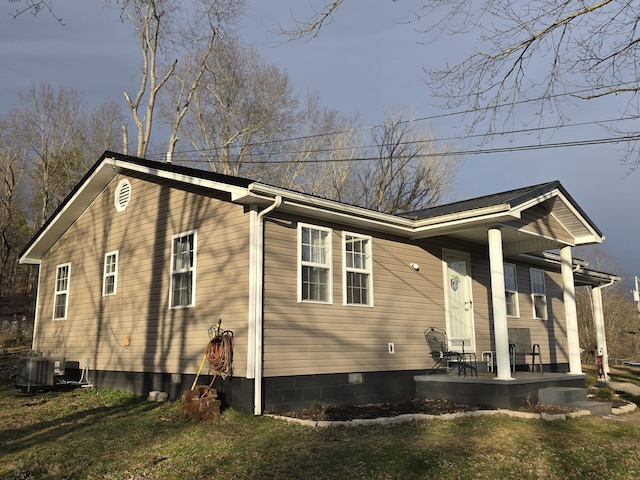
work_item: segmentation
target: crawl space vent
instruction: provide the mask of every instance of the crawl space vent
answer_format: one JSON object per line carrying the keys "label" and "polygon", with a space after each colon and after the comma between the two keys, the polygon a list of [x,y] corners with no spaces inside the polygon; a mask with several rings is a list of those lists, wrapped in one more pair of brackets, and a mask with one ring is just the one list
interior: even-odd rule
{"label": "crawl space vent", "polygon": [[124,211],[129,203],[131,195],[131,183],[126,179],[124,179],[119,182],[115,194],[115,207],[118,212]]}

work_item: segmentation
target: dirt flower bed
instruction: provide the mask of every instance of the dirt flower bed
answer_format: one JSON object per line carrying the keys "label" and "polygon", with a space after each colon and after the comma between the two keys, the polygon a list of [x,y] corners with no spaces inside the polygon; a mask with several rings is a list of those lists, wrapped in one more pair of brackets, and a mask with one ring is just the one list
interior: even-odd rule
{"label": "dirt flower bed", "polygon": [[424,414],[439,415],[443,414],[477,410],[481,407],[452,402],[445,399],[434,400],[422,399],[412,399],[397,402],[355,405],[329,406],[323,405],[317,405],[313,408],[296,411],[284,412],[270,412],[278,415],[296,418],[320,421],[343,421],[357,419],[368,419],[397,416],[404,414]]}
{"label": "dirt flower bed", "polygon": [[[297,411],[281,412],[268,412],[277,415],[308,420],[323,421],[344,421],[358,419],[369,419],[387,417],[392,417],[404,414],[420,414],[439,415],[451,413],[475,411],[482,409],[494,409],[492,408],[458,403],[443,399],[434,400],[424,399],[411,399],[405,401],[358,405],[346,405],[338,406],[316,405],[312,408]],[[533,405],[529,405],[516,409],[520,411],[532,413],[563,414],[572,413],[575,409],[563,406],[538,403]]]}

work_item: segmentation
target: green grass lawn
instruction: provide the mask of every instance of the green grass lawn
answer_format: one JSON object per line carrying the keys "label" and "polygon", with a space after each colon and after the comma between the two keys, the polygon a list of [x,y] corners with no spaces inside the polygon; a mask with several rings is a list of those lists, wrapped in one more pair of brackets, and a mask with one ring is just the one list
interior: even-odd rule
{"label": "green grass lawn", "polygon": [[159,404],[120,392],[85,389],[24,396],[11,385],[0,386],[0,479],[166,479],[211,478],[228,479],[350,479],[354,478],[375,479],[567,479],[576,478],[636,479],[640,477],[640,424],[590,417],[550,422],[499,417],[478,417],[453,420],[434,420],[384,426],[313,428],[290,424],[267,417],[259,417],[227,411],[213,422],[188,422],[181,415],[179,402]]}

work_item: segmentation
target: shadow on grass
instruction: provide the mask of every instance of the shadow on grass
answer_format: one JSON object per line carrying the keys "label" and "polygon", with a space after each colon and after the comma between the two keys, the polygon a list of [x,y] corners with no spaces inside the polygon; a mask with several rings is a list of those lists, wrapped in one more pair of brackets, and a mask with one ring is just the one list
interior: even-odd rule
{"label": "shadow on grass", "polygon": [[[121,425],[117,422],[118,418],[134,419],[138,416],[157,408],[159,404],[148,402],[138,397],[124,397],[109,405],[97,405],[87,408],[85,401],[100,403],[98,399],[84,399],[68,393],[49,393],[29,396],[14,394],[11,420],[7,421],[0,432],[0,447],[4,455],[8,455],[32,448],[56,449],[55,444],[70,436],[82,439],[87,429],[92,429],[99,425],[106,434],[111,429],[115,435],[122,435]],[[67,413],[56,408],[54,404],[59,403],[57,397],[64,395],[69,396],[66,410],[75,409],[75,412]],[[92,439],[85,438],[90,446]],[[90,396],[90,391],[81,396]]]}

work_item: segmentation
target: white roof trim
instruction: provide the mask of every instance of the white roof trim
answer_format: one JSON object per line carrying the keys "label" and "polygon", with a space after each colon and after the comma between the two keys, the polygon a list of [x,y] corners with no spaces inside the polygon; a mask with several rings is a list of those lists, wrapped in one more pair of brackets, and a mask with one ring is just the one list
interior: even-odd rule
{"label": "white roof trim", "polygon": [[[135,172],[205,188],[230,193],[231,201],[242,204],[263,205],[272,204],[275,197],[282,196],[283,203],[279,210],[361,227],[414,239],[446,234],[473,228],[486,226],[520,218],[522,211],[556,196],[582,226],[584,234],[577,238],[576,243],[600,243],[603,239],[579,211],[575,209],[558,188],[518,205],[514,208],[507,203],[436,216],[419,220],[378,212],[256,182],[243,186],[236,186],[228,183],[163,169],[111,157],[105,157],[95,170],[66,202],[64,206],[31,243],[20,259],[20,263],[38,263],[47,250],[54,244],[117,175]],[[566,230],[574,231],[575,227]]]}

